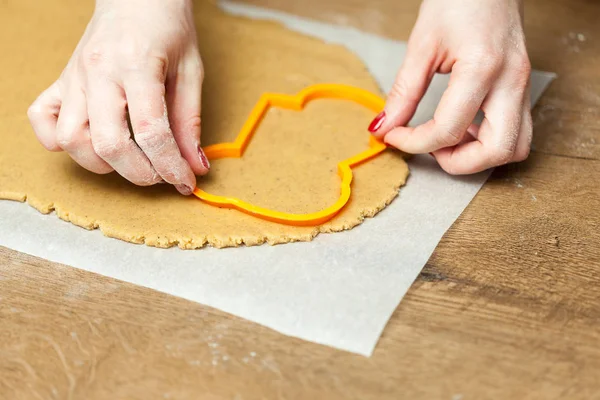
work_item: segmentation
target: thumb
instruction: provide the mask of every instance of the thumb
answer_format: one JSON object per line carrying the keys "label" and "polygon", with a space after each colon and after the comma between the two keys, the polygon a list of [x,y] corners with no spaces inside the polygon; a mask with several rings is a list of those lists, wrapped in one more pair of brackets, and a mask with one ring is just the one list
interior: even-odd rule
{"label": "thumb", "polygon": [[388,95],[384,109],[372,122],[368,129],[376,138],[383,138],[387,132],[396,127],[401,126],[405,126],[410,121],[414,114],[421,99],[425,93],[435,72],[434,63],[435,58],[433,49],[427,49],[427,51],[423,51],[423,46],[416,46],[409,42],[406,56]]}

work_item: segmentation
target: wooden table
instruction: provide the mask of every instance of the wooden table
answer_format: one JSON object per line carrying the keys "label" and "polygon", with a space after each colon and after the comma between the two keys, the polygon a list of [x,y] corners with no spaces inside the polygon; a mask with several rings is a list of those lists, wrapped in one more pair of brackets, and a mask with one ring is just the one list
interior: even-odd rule
{"label": "wooden table", "polygon": [[[533,68],[555,71],[559,75],[534,110],[535,139],[533,152],[526,163],[499,168],[447,234],[392,318],[371,359],[298,340],[195,303],[0,248],[0,399],[449,399],[600,399],[600,3],[592,0],[532,0],[526,2],[526,25]],[[406,40],[418,9],[418,0],[325,1],[252,0],[257,3],[328,21],[353,25],[367,31]]]}

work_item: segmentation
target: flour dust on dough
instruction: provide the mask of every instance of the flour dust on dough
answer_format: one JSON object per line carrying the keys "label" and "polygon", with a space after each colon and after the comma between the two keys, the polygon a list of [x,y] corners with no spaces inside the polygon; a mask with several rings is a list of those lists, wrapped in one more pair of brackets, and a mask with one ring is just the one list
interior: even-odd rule
{"label": "flour dust on dough", "polygon": [[[321,232],[334,232],[352,228],[379,211],[392,201],[407,178],[408,168],[400,154],[390,150],[354,169],[353,195],[347,206],[332,220],[318,227],[297,227],[278,224],[252,217],[235,210],[212,207],[193,197],[180,196],[169,184],[143,188],[131,184],[116,174],[95,175],[78,166],[64,153],[48,153],[37,142],[25,115],[28,104],[60,74],[92,13],[92,2],[63,0],[47,3],[30,0],[8,0],[8,5],[0,17],[0,36],[12,39],[1,42],[2,54],[13,54],[0,60],[0,88],[3,94],[0,104],[0,198],[25,201],[43,213],[54,211],[61,218],[88,229],[100,228],[105,235],[131,242],[160,247],[200,248],[206,245],[221,247],[310,240]],[[344,83],[379,93],[379,88],[360,60],[346,49],[292,32],[277,24],[226,15],[212,2],[204,1],[196,4],[195,13],[200,51],[205,65],[206,77],[203,87],[202,145],[233,140],[262,92],[296,93],[308,85],[318,83]],[[295,213],[312,212],[332,204],[340,194],[336,163],[368,148],[368,134],[365,129],[374,114],[357,104],[338,100],[315,100],[301,112],[271,108],[242,159],[213,160],[211,174],[198,180],[198,185],[210,193],[237,197],[264,207]]]}

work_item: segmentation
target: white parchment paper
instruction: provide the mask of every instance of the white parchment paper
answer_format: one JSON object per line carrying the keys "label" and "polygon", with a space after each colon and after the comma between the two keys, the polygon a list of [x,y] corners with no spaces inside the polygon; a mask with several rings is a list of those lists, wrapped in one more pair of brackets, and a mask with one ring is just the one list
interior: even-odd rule
{"label": "white parchment paper", "polygon": [[[54,215],[42,215],[25,204],[0,200],[0,245],[50,260],[136,284],[211,306],[269,327],[285,334],[367,356],[371,354],[390,316],[432,253],[442,236],[469,203],[489,176],[488,172],[459,178],[446,175],[429,156],[416,156],[410,162],[411,176],[397,199],[375,218],[350,231],[319,236],[313,242],[284,245],[186,251],[175,248],[166,250],[131,244],[105,237],[98,231],[87,231],[60,220]],[[364,33],[352,28],[333,26],[262,9],[223,2],[223,7],[230,13],[281,21],[291,29],[347,46],[361,57],[385,91],[389,89],[405,52],[405,44]],[[412,121],[417,124],[430,118],[447,83],[447,77],[437,76]],[[532,102],[536,101],[554,75],[534,71],[532,89]]]}

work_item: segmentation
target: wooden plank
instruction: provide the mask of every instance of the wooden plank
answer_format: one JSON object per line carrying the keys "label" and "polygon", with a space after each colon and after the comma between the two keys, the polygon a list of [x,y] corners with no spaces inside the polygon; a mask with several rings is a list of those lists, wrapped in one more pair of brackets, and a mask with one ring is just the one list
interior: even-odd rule
{"label": "wooden plank", "polygon": [[530,57],[535,68],[556,72],[558,77],[541,99],[534,110],[534,150],[539,152],[577,157],[600,159],[600,82],[600,25],[600,3],[592,1],[544,0],[526,1],[526,31]]}
{"label": "wooden plank", "polygon": [[600,183],[589,176],[600,176],[600,162],[535,154],[528,163],[499,169],[440,244],[430,262],[392,318],[373,357],[369,359],[283,336],[263,327],[187,301],[122,282],[52,263],[0,248],[0,391],[12,399],[52,397],[96,399],[109,398],[188,398],[233,398],[248,399],[277,398],[294,399],[317,398],[338,399],[459,398],[550,398],[589,399],[600,391],[596,378],[600,365],[600,307],[600,254],[598,250],[600,241]]}

